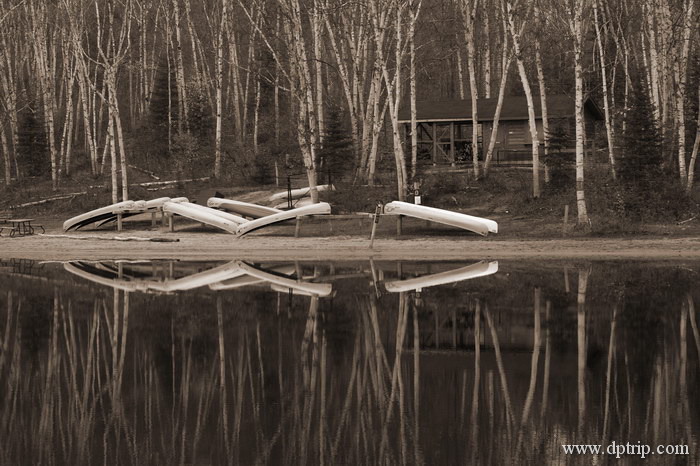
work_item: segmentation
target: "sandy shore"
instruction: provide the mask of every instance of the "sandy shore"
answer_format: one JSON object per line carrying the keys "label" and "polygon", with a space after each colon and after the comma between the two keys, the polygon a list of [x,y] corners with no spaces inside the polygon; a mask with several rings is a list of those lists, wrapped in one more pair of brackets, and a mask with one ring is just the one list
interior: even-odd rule
{"label": "sandy shore", "polygon": [[[587,238],[583,239],[523,240],[469,237],[410,237],[403,239],[377,239],[372,249],[366,236],[301,237],[254,235],[238,239],[228,234],[186,231],[170,233],[159,231],[129,231],[121,233],[103,231],[71,234],[76,238],[40,235],[17,238],[0,237],[0,259],[20,258],[37,260],[158,259],[209,260],[251,259],[268,260],[302,260],[359,259],[371,257],[378,259],[435,260],[462,259],[554,259],[657,260],[700,260],[700,238],[692,237],[679,238],[611,239]],[[178,242],[116,241],[114,236],[164,239]],[[49,231],[57,236],[61,232]]]}

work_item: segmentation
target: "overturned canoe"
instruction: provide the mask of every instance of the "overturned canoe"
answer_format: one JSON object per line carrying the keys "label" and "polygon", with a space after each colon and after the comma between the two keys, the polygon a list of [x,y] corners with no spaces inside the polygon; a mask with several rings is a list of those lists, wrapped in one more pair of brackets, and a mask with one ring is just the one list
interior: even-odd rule
{"label": "overturned canoe", "polygon": [[[127,212],[122,212],[122,218],[126,218],[146,213],[150,213],[162,210],[162,207],[165,202],[174,202],[178,199],[182,199],[187,200],[187,198],[181,198],[172,199],[168,197],[164,197],[145,201],[135,201],[133,209]],[[103,220],[97,225],[100,226],[116,221],[117,215],[115,214],[110,217]]]}
{"label": "overturned canoe", "polygon": [[246,202],[213,197],[208,199],[207,206],[211,208],[222,209],[234,213],[238,215],[250,217],[256,219],[281,212],[279,209]]}
{"label": "overturned canoe", "polygon": [[135,208],[135,202],[130,200],[113,204],[87,212],[83,214],[73,217],[65,221],[63,225],[63,230],[67,231],[81,228],[87,225],[105,220],[118,214],[126,212]]}
{"label": "overturned canoe", "polygon": [[202,212],[217,216],[224,219],[232,222],[238,224],[246,223],[248,221],[242,217],[230,213],[196,204],[188,202],[181,202],[180,204],[184,206],[196,209]]}
{"label": "overturned canoe", "polygon": [[[292,189],[294,190],[279,192],[274,194],[269,198],[269,202],[274,202],[283,200],[288,199],[291,195],[291,199],[298,199],[310,195],[311,188],[307,187],[306,188]],[[334,189],[333,185],[318,185],[315,189],[319,192],[321,192]]]}
{"label": "overturned canoe", "polygon": [[[313,204],[312,198],[305,198],[303,199],[296,199],[292,200],[292,208],[296,208],[305,206]],[[286,200],[273,206],[274,208],[279,210],[288,208],[288,202]]]}
{"label": "overturned canoe", "polygon": [[486,237],[490,233],[498,233],[498,225],[495,221],[483,218],[436,208],[419,205],[398,201],[388,202],[384,207],[384,213],[392,215],[403,215],[445,224],[468,230]]}
{"label": "overturned canoe", "polygon": [[498,271],[498,261],[493,261],[489,262],[485,261],[481,262],[453,270],[402,280],[386,282],[384,285],[387,291],[392,292],[402,292],[422,289],[434,286],[449,284],[494,274]]}
{"label": "overturned canoe", "polygon": [[[202,206],[193,207],[188,203],[184,203],[166,202],[163,206],[163,211],[192,219],[196,221],[216,227],[235,234],[238,228],[238,223],[229,219],[222,218],[219,214],[223,212],[213,210]],[[215,211],[216,213],[208,211]]]}
{"label": "overturned canoe", "polygon": [[241,236],[263,227],[276,223],[299,217],[313,215],[322,215],[331,213],[331,207],[329,203],[322,202],[290,210],[267,216],[254,220],[249,221],[238,226],[237,234]]}

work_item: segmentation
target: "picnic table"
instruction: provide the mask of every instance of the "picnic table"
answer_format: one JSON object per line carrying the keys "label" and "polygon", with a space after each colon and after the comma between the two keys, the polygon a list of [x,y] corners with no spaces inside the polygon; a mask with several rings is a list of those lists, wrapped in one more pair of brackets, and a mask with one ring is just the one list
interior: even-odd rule
{"label": "picnic table", "polygon": [[[3,218],[3,223],[10,223],[11,225],[9,237],[33,235],[34,233],[34,228],[31,223],[36,219],[30,218]],[[41,228],[42,232],[46,233],[43,225],[34,225],[38,228]],[[0,230],[0,236],[4,230],[9,227],[2,227]]]}

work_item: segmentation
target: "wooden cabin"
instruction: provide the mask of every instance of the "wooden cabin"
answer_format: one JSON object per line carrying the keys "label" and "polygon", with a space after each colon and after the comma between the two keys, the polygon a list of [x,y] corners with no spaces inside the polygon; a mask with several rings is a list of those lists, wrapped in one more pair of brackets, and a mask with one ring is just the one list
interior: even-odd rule
{"label": "wooden cabin", "polygon": [[[471,100],[456,100],[440,101],[417,101],[418,144],[418,159],[422,163],[461,162],[471,163],[472,159],[472,115]],[[494,162],[525,163],[531,162],[532,140],[529,129],[527,100],[524,96],[504,97],[499,123],[494,155]],[[550,134],[555,126],[562,126],[570,136],[570,146],[562,151],[567,152],[574,150],[574,98],[566,95],[553,95],[547,97],[547,104]],[[477,100],[478,110],[478,142],[479,158],[483,160],[491,135],[498,98],[485,98]],[[600,109],[589,97],[584,104],[584,115],[586,126],[586,145],[588,150],[594,149],[596,122],[605,119]],[[410,106],[406,103],[400,108],[399,121],[405,131],[407,146],[410,147]],[[538,96],[535,100],[535,113],[539,143],[542,151],[544,139],[540,102]]]}

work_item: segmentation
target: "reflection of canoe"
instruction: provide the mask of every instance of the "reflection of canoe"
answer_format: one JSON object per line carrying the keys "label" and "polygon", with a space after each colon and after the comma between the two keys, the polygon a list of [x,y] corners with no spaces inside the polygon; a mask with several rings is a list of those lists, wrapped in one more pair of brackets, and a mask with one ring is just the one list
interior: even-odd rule
{"label": "reflection of canoe", "polygon": [[254,220],[249,221],[243,224],[238,227],[237,234],[240,236],[244,235],[259,228],[298,217],[311,215],[330,214],[331,212],[331,206],[327,203],[323,202],[281,212]]}
{"label": "reflection of canoe", "polygon": [[[236,233],[238,226],[238,222],[220,217],[221,212],[201,206],[193,207],[187,203],[180,203],[166,202],[163,207],[163,211],[180,215],[197,221],[203,223],[220,228],[231,233]],[[215,211],[217,214],[210,211]]]}
{"label": "reflection of canoe", "polygon": [[121,213],[131,210],[135,207],[134,201],[124,201],[100,208],[99,208],[71,218],[65,221],[63,225],[63,230],[68,231],[72,229],[78,229],[90,224],[101,221]]}
{"label": "reflection of canoe", "polygon": [[315,289],[313,293],[309,291],[298,287],[292,288],[286,286],[274,284],[271,284],[270,289],[274,291],[281,293],[291,293],[298,296],[323,297],[329,296],[333,293],[332,290],[327,294],[320,295]]}
{"label": "reflection of canoe", "polygon": [[125,291],[147,291],[150,282],[146,280],[142,280],[124,279],[116,277],[111,278],[107,273],[100,273],[99,269],[80,262],[74,263],[65,263],[63,268],[67,271],[92,282],[108,286],[117,289]]}
{"label": "reflection of canoe", "polygon": [[[213,290],[229,290],[247,286],[267,283],[267,281],[258,277],[257,277],[246,274],[216,283],[210,284],[209,287]],[[291,275],[295,273],[296,269],[294,265],[283,265],[267,269],[266,271],[274,274]]]}
{"label": "reflection of canoe", "polygon": [[384,213],[387,214],[408,216],[428,220],[453,226],[469,230],[478,234],[485,236],[489,233],[498,233],[498,224],[494,221],[487,219],[441,209],[397,201],[385,204]]}
{"label": "reflection of canoe", "polygon": [[168,292],[189,290],[200,287],[209,285],[239,276],[244,273],[238,266],[236,260],[223,265],[197,273],[173,280],[168,280],[161,282],[151,284],[149,288],[160,291]]}
{"label": "reflection of canoe", "polygon": [[439,273],[403,280],[387,282],[384,284],[387,291],[392,292],[401,292],[414,290],[433,286],[442,285],[485,276],[493,274],[498,271],[498,261],[489,262],[483,261],[478,263],[457,269]]}
{"label": "reflection of canoe", "polygon": [[[290,191],[292,192],[285,191],[273,194],[269,199],[269,203],[270,202],[280,201],[286,199],[291,195],[291,199],[298,199],[310,195],[310,187],[294,189]],[[332,185],[318,185],[316,188],[318,192],[322,192],[328,190],[332,190],[334,189]]]}
{"label": "reflection of canoe", "polygon": [[333,284],[321,283],[315,283],[300,281],[291,278],[285,277],[259,269],[247,263],[241,261],[237,261],[238,266],[248,275],[255,277],[270,283],[284,288],[285,290],[292,289],[293,291],[321,297],[329,296],[332,292]]}
{"label": "reflection of canoe", "polygon": [[213,197],[207,201],[207,207],[222,209],[243,216],[254,218],[260,218],[266,216],[275,214],[281,211],[278,209],[240,201]]}

